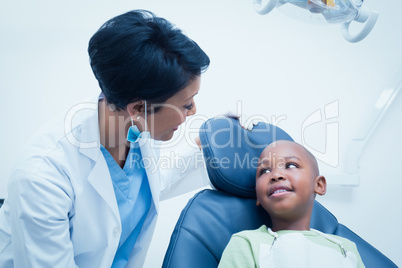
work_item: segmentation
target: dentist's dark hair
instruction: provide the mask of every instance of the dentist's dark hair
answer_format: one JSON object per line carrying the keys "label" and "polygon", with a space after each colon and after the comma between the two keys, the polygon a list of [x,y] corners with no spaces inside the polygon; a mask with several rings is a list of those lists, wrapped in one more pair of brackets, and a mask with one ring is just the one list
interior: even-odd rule
{"label": "dentist's dark hair", "polygon": [[165,19],[158,17],[146,10],[135,10],[115,17],[103,24],[90,40],[88,50],[91,67],[101,89],[109,104],[114,104],[118,110],[125,109],[130,102],[141,100],[146,100],[152,103],[162,103],[187,86],[209,66],[210,61],[205,52],[179,29]]}

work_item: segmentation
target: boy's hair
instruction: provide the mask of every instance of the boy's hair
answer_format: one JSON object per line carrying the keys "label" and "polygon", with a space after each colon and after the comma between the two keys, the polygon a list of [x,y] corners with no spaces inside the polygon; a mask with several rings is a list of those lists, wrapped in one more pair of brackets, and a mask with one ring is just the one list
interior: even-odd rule
{"label": "boy's hair", "polygon": [[115,17],[103,24],[90,40],[88,50],[92,70],[109,104],[114,104],[118,110],[126,108],[127,104],[139,100],[146,100],[152,103],[162,103],[190,84],[195,77],[200,75],[209,65],[209,58],[199,46],[168,21],[145,10],[135,10]]}
{"label": "boy's hair", "polygon": [[267,147],[270,146],[275,146],[275,143],[280,141],[284,141],[293,143],[302,148],[309,158],[311,164],[314,172],[315,176],[319,176],[319,172],[318,163],[315,156],[306,148],[302,145],[294,141],[286,140],[277,140],[268,145]]}

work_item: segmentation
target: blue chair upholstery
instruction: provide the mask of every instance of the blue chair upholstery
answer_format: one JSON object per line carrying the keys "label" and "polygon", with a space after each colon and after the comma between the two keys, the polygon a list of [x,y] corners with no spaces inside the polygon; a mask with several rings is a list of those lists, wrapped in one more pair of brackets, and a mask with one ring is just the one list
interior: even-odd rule
{"label": "blue chair upholstery", "polygon": [[[200,130],[200,138],[207,167],[208,174],[212,183],[217,190],[202,190],[191,199],[183,210],[173,232],[163,263],[163,268],[202,268],[217,267],[223,251],[230,239],[232,234],[244,230],[256,229],[263,224],[271,227],[271,221],[265,210],[256,206],[255,193],[255,178],[256,166],[259,156],[264,148],[274,140],[293,140],[290,136],[280,128],[261,122],[250,131],[241,128],[237,120],[228,118],[213,118],[204,123]],[[312,214],[311,227],[326,233],[335,234],[349,239],[355,242],[366,267],[397,267],[393,262],[345,226],[339,223],[335,217],[316,200]]]}

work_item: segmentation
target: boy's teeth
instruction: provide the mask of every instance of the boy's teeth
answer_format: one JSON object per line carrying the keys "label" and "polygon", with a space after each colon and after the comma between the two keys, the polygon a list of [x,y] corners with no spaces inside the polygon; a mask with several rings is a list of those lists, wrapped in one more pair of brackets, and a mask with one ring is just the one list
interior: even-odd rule
{"label": "boy's teeth", "polygon": [[280,190],[276,190],[275,189],[274,194],[276,193],[285,192],[288,190],[282,189],[278,189]]}

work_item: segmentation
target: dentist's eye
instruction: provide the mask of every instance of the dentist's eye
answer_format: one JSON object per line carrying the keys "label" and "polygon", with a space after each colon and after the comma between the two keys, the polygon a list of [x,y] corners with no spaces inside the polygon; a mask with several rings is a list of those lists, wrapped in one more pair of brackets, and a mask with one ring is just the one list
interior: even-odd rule
{"label": "dentist's eye", "polygon": [[193,103],[192,101],[189,105],[185,105],[184,108],[188,110],[191,110],[193,107]]}

